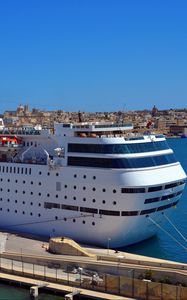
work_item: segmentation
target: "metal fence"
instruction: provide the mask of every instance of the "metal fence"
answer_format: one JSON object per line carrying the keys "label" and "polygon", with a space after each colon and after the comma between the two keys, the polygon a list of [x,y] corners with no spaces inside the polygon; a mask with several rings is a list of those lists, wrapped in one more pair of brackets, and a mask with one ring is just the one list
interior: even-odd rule
{"label": "metal fence", "polygon": [[82,268],[75,269],[72,264],[66,265],[62,268],[60,265],[53,263],[49,263],[46,266],[42,265],[24,262],[0,257],[0,268],[1,272],[32,278],[45,281],[54,282],[61,284],[98,291],[145,300],[187,300],[187,288],[181,285],[176,286],[174,285],[157,282],[153,282],[149,280],[141,280],[135,278],[135,273],[133,269],[126,271],[126,276],[119,276],[107,274],[98,275],[97,273],[91,270],[85,270]]}

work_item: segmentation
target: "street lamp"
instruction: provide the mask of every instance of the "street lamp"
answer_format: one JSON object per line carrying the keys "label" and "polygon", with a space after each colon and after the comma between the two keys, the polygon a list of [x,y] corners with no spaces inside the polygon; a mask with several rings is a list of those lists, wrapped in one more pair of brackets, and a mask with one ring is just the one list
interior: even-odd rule
{"label": "street lamp", "polygon": [[110,236],[107,240],[107,253],[109,256],[110,243],[111,239]]}
{"label": "street lamp", "polygon": [[118,257],[117,255],[118,261],[118,274],[119,276],[120,263],[122,261],[119,261],[125,257],[123,255],[119,255]]}

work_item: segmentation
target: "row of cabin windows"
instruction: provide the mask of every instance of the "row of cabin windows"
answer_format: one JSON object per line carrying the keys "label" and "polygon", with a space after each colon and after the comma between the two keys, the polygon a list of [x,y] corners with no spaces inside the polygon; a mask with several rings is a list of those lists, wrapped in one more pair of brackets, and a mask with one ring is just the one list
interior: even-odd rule
{"label": "row of cabin windows", "polygon": [[150,198],[145,200],[144,203],[147,204],[156,202],[160,201],[169,200],[173,198],[182,194],[182,191],[179,191],[179,192],[167,195],[165,195],[161,197]]}
{"label": "row of cabin windows", "polygon": [[120,154],[139,153],[148,152],[164,150],[169,149],[169,147],[166,141],[160,141],[158,142],[149,142],[125,144],[78,144],[72,143],[68,144],[68,152],[79,153],[93,153],[112,154]]}
{"label": "row of cabin windows", "polygon": [[[19,201],[19,204],[22,203],[23,205],[27,202],[23,201]],[[4,199],[5,201],[10,202],[10,199]],[[18,203],[18,200],[17,199],[13,201],[16,203]],[[41,207],[41,203],[38,203],[38,206]],[[31,207],[33,204],[33,202],[30,202]],[[3,201],[3,198],[0,198],[0,201]]]}
{"label": "row of cabin windows", "polygon": [[[148,187],[148,188],[147,192],[151,192],[160,191],[160,190],[172,188],[185,184],[185,180],[181,180],[183,181],[174,182],[176,183],[167,184],[163,186],[156,186]],[[121,191],[121,193],[144,193],[146,192],[146,188],[122,188]]]}
{"label": "row of cabin windows", "polygon": [[11,167],[5,166],[0,166],[0,173],[9,173],[20,174],[29,175],[27,174],[31,175],[31,168],[18,167],[14,167],[10,166]]}
{"label": "row of cabin windows", "polygon": [[172,154],[168,154],[164,155],[150,156],[145,157],[133,158],[107,158],[85,157],[73,157],[69,156],[68,159],[68,165],[71,166],[76,166],[100,168],[128,168],[126,169],[135,168],[143,168],[152,167],[176,163],[177,161],[174,155]]}
{"label": "row of cabin windows", "polygon": [[73,211],[78,211],[86,213],[96,214],[112,216],[132,216],[143,215],[151,213],[158,211],[164,210],[171,207],[175,206],[178,202],[179,200],[175,201],[166,205],[140,211],[121,211],[106,210],[93,208],[85,207],[77,207],[79,206],[60,204],[58,203],[44,202],[44,208],[46,209],[50,209],[54,208],[57,209],[61,209]]}

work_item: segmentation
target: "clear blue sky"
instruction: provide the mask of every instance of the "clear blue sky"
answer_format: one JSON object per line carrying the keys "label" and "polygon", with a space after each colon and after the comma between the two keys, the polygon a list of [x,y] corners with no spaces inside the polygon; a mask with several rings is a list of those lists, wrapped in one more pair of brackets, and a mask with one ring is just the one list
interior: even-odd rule
{"label": "clear blue sky", "polygon": [[29,106],[48,110],[59,109],[74,111],[116,111],[124,109],[128,110],[150,108],[155,104],[159,108],[187,107],[187,0],[172,0],[0,0],[0,113],[6,109],[13,110],[20,104],[29,104]]}

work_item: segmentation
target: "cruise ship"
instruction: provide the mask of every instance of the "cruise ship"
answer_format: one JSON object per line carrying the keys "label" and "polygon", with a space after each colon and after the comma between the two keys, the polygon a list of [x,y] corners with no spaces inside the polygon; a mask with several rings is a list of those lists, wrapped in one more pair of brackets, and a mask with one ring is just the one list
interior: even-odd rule
{"label": "cruise ship", "polygon": [[23,232],[36,235],[50,236],[65,236],[85,244],[93,244],[106,247],[110,241],[110,247],[116,248],[136,243],[146,239],[156,234],[158,228],[156,224],[162,224],[165,219],[164,214],[170,215],[179,202],[185,185],[186,175],[180,164],[175,157],[164,136],[149,133],[141,136],[132,135],[130,132],[133,128],[132,124],[96,123],[55,123],[53,132],[47,129],[35,130],[31,128],[10,132],[5,129],[1,130],[0,139],[0,230]]}

